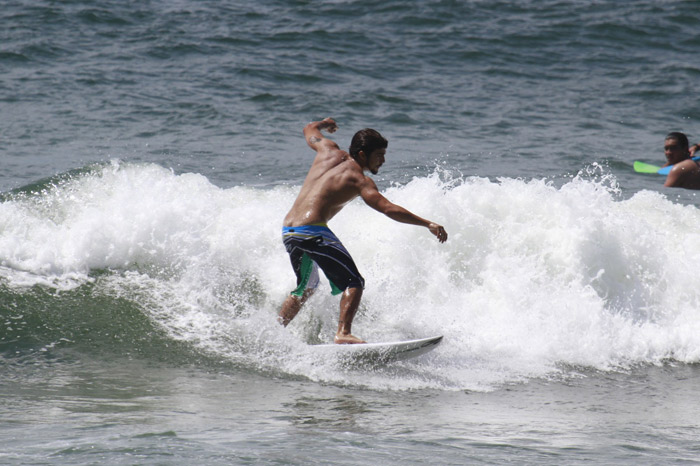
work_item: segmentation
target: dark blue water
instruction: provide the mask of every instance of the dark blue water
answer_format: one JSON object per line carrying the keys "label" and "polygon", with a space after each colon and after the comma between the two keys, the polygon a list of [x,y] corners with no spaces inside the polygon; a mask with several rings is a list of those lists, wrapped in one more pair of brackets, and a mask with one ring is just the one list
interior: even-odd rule
{"label": "dark blue water", "polygon": [[[15,464],[426,464],[612,464],[693,464],[697,457],[697,364],[700,360],[700,296],[696,284],[700,222],[696,192],[663,188],[663,177],[633,173],[634,159],[661,165],[663,138],[670,131],[683,131],[700,143],[699,5],[696,1],[632,2],[328,1],[221,2],[209,1],[8,1],[0,11],[0,463]],[[341,128],[332,137],[345,148],[356,130],[373,126],[390,140],[386,163],[375,180],[387,197],[446,226],[451,240],[439,246],[422,230],[393,223],[357,202],[348,206],[332,225],[357,261],[369,285],[354,328],[372,342],[444,334],[444,344],[425,358],[386,367],[354,368],[316,359],[306,344],[329,341],[337,315],[337,300],[320,292],[288,330],[279,327],[274,316],[293,280],[278,230],[313,157],[301,136],[303,125],[331,115]]]}
{"label": "dark blue water", "polygon": [[391,140],[393,158],[411,165],[450,155],[451,166],[484,176],[539,176],[575,172],[591,161],[611,161],[614,170],[628,175],[628,164],[634,157],[659,158],[663,135],[670,130],[682,130],[697,138],[695,122],[700,115],[692,97],[698,88],[696,8],[695,2],[631,2],[423,2],[417,6],[398,2],[351,2],[235,4],[223,7],[219,2],[99,2],[10,2],[2,11],[2,52],[3,156],[9,158],[1,185],[9,189],[41,177],[110,158],[144,161],[203,174],[219,185],[249,184],[253,175],[262,183],[276,184],[290,170],[294,182],[305,165],[297,160],[307,149],[299,144],[299,128],[307,121],[333,115],[345,131],[337,136],[344,143],[358,127],[375,126]]}

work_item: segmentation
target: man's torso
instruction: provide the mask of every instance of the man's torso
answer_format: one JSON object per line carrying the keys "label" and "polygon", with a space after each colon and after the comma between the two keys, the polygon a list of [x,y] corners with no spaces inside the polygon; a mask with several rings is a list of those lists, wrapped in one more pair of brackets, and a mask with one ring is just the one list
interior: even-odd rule
{"label": "man's torso", "polygon": [[299,194],[292,208],[284,219],[284,226],[296,226],[320,223],[326,223],[349,202],[359,195],[361,187],[365,177],[359,165],[350,156],[347,152],[337,149],[318,153],[309,171]]}

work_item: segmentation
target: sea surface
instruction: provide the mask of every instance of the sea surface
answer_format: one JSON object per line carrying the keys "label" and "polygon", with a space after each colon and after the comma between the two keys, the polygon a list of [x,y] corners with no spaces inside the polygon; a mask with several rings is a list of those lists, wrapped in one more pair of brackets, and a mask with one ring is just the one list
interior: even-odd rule
{"label": "sea surface", "polygon": [[[446,464],[550,464],[683,465],[700,463],[700,213],[698,192],[664,188],[662,176],[634,174],[633,160],[662,165],[664,134],[681,130],[700,143],[700,5],[699,1],[447,0],[402,1],[4,0],[0,9],[0,465]],[[329,224],[353,255],[368,284],[352,331],[371,342],[445,335],[439,348],[417,359],[385,365],[351,364],[333,357],[319,357],[309,344],[332,342],[339,305],[326,282],[287,329],[277,324],[276,313],[295,280],[280,238],[281,221],[294,200],[314,155],[301,136],[305,123],[331,116],[339,123],[333,139],[346,149],[355,131],[372,126],[389,140],[387,162],[374,178],[385,197],[445,227],[450,236],[442,245],[424,229],[393,222],[357,200],[350,204]]]}

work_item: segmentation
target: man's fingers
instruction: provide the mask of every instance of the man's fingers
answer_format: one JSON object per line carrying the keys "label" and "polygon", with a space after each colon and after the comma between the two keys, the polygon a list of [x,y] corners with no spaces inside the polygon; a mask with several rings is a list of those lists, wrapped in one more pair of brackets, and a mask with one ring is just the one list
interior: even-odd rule
{"label": "man's fingers", "polygon": [[336,131],[337,130],[337,126],[336,121],[329,117],[323,120],[323,126],[326,131],[330,133],[332,133]]}
{"label": "man's fingers", "polygon": [[448,236],[444,228],[444,227],[441,226],[433,223],[430,226],[431,233],[433,233],[441,243],[444,243],[447,239]]}

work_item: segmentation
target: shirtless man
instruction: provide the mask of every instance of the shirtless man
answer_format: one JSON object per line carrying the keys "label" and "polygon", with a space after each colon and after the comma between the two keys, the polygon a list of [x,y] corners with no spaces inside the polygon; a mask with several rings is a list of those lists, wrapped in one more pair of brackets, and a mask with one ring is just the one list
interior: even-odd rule
{"label": "shirtless man", "polygon": [[447,234],[442,226],[424,219],[389,201],[379,192],[375,183],[363,172],[368,171],[375,175],[384,162],[388,143],[377,131],[370,129],[361,130],[354,135],[348,152],[342,151],[336,143],[322,135],[321,129],[333,134],[337,129],[336,122],[329,117],[321,121],[308,123],[303,131],[307,144],[315,151],[316,155],[299,194],[283,222],[283,240],[297,278],[297,287],[285,300],[279,314],[279,320],[285,326],[293,319],[318,285],[318,266],[322,269],[330,282],[333,294],[342,294],[338,327],[334,342],[339,344],[366,343],[351,334],[352,321],[359,306],[364,286],[364,280],[347,250],[327,226],[327,222],[333,218],[345,205],[358,196],[369,206],[396,221],[426,227],[442,243],[447,240]]}
{"label": "shirtless man", "polygon": [[685,134],[678,132],[672,132],[666,136],[664,144],[664,150],[667,162],[664,166],[674,165],[667,177],[664,186],[669,187],[679,187],[696,190],[700,189],[700,165],[691,158],[698,149],[698,143],[689,148],[688,140]]}

